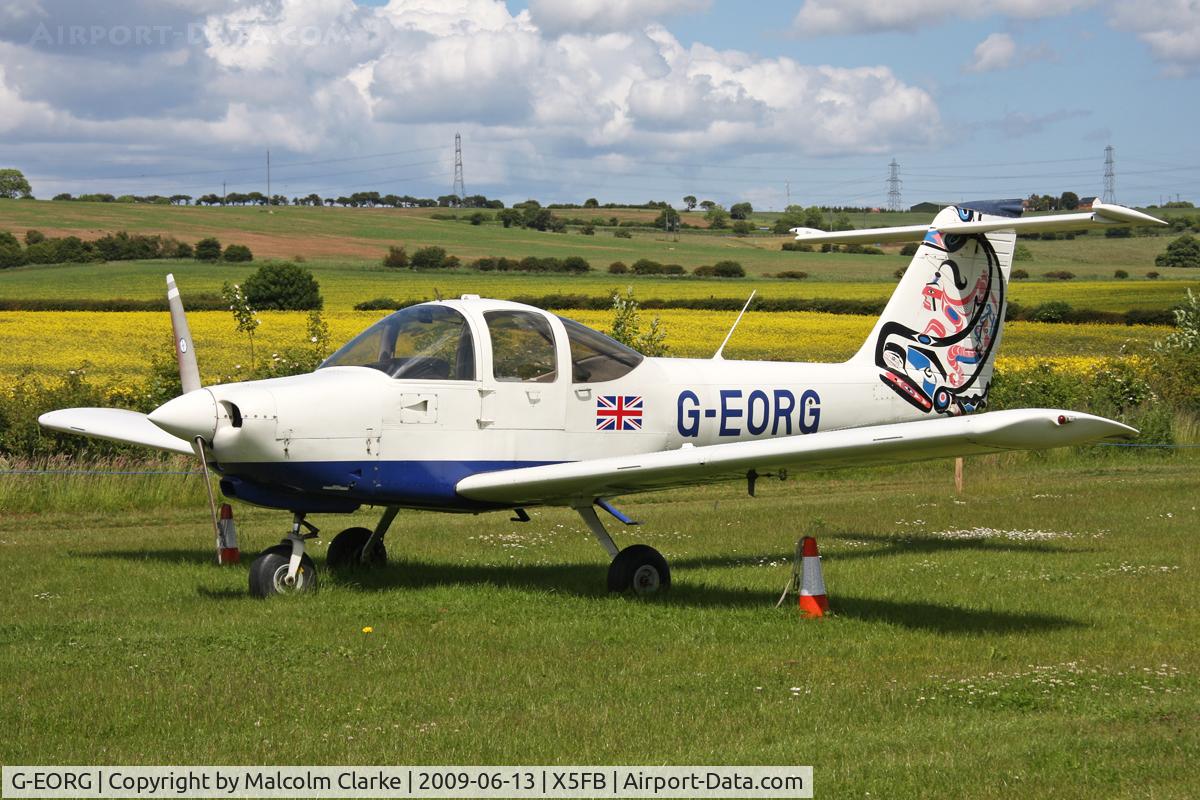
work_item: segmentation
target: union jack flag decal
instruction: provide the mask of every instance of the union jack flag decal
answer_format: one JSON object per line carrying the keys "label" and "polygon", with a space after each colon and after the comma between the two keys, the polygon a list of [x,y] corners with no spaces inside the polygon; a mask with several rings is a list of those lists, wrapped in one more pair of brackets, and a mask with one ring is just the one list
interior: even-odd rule
{"label": "union jack flag decal", "polygon": [[596,431],[638,431],[642,430],[643,400],[642,396],[612,395],[610,396],[597,396],[596,421]]}

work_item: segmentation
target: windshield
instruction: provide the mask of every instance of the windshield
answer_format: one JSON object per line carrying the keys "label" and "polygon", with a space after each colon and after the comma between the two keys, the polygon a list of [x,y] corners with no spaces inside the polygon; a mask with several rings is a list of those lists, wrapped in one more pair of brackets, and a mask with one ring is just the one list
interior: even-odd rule
{"label": "windshield", "polygon": [[386,317],[349,342],[326,360],[320,367],[357,366],[380,370],[397,379],[475,380],[475,356],[470,327],[461,313],[447,306],[423,304],[403,309]]}
{"label": "windshield", "polygon": [[567,318],[560,317],[568,336],[572,362],[572,382],[577,383],[602,382],[623,377],[643,361],[643,355],[610,337]]}

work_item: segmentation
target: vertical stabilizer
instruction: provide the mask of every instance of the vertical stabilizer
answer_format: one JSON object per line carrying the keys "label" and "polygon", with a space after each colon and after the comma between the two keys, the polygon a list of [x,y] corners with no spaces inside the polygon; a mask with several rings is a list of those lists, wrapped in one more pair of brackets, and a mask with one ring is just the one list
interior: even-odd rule
{"label": "vertical stabilizer", "polygon": [[851,361],[877,368],[881,382],[919,411],[931,414],[955,414],[973,411],[986,405],[1003,324],[1009,276],[1016,237],[1014,230],[998,230],[977,234],[942,233],[938,226],[956,223],[994,221],[1006,215],[985,214],[962,206],[943,209],[935,218],[869,338]]}

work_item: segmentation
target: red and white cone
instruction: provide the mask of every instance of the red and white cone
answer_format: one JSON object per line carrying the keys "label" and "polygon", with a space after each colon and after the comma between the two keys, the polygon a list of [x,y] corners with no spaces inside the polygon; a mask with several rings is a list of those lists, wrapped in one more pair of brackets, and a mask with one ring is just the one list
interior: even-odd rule
{"label": "red and white cone", "polygon": [[226,502],[220,508],[218,526],[217,548],[218,564],[222,565],[240,563],[240,552],[237,541],[236,528],[233,518],[232,507]]}
{"label": "red and white cone", "polygon": [[804,537],[801,544],[802,567],[800,592],[798,606],[801,612],[807,617],[823,617],[830,610],[824,582],[816,539],[812,537]]}

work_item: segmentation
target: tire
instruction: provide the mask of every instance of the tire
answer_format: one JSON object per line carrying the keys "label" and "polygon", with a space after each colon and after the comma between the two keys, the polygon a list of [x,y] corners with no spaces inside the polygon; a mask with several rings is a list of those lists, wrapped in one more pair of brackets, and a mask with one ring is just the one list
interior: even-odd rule
{"label": "tire", "polygon": [[318,579],[315,564],[307,553],[302,556],[295,586],[289,587],[282,581],[286,575],[292,551],[292,544],[284,543],[265,550],[252,562],[249,573],[249,589],[252,596],[260,598],[267,598],[277,594],[292,594],[311,593],[317,590]]}
{"label": "tire", "polygon": [[372,535],[372,531],[363,527],[354,527],[345,530],[336,535],[329,545],[326,556],[326,563],[328,568],[335,571],[343,571],[362,566],[372,567],[385,565],[387,561],[386,549],[382,540],[377,541],[373,547],[370,557],[364,562],[361,557],[363,549]]}
{"label": "tire", "polygon": [[649,596],[667,591],[671,582],[669,566],[665,558],[655,549],[647,545],[635,544],[621,550],[611,563],[608,573],[608,591],[621,593],[631,590],[639,596]]}

